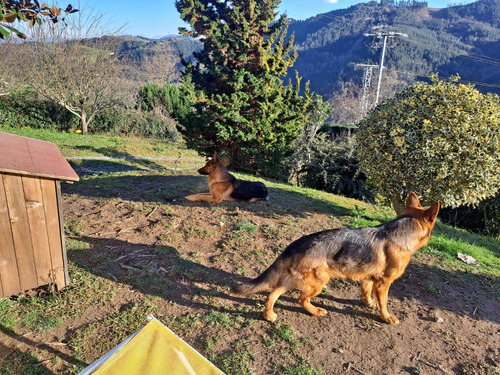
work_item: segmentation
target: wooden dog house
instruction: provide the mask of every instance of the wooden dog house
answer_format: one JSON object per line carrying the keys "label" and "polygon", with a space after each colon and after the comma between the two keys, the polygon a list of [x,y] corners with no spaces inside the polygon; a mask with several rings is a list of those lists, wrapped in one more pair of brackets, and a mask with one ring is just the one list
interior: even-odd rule
{"label": "wooden dog house", "polygon": [[80,180],[78,176],[64,158],[55,144],[33,139],[0,132],[0,297],[8,297],[33,288],[54,283],[59,290],[68,285],[68,274],[61,205],[60,179],[71,182]]}

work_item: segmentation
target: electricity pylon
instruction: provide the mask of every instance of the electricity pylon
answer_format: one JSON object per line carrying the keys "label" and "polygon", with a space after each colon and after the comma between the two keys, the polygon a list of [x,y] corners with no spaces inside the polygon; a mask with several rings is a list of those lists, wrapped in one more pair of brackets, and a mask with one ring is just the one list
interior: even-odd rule
{"label": "electricity pylon", "polygon": [[369,93],[371,85],[372,74],[373,70],[374,67],[378,67],[378,65],[360,64],[356,64],[357,68],[358,67],[364,68],[363,81],[363,93],[361,101],[361,110],[363,115],[367,113],[368,109],[369,97]]}

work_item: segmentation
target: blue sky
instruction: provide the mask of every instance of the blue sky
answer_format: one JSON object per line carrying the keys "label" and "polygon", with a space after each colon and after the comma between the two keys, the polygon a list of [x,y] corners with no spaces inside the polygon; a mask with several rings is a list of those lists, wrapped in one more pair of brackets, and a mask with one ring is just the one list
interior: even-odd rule
{"label": "blue sky", "polygon": [[[178,33],[178,27],[183,26],[183,23],[176,9],[174,0],[158,0],[150,2],[138,2],[135,0],[82,0],[80,6],[83,10],[86,6],[93,6],[96,11],[102,12],[115,28],[125,25],[122,34],[138,35],[149,37],[158,37]],[[319,13],[322,13],[337,9],[344,9],[364,1],[354,0],[282,0],[279,10],[281,12],[286,12],[290,18],[302,20],[314,16]],[[441,8],[454,4],[454,1],[448,0],[427,0],[430,7]],[[460,3],[470,2],[461,0]],[[76,2],[72,3],[76,7]]]}

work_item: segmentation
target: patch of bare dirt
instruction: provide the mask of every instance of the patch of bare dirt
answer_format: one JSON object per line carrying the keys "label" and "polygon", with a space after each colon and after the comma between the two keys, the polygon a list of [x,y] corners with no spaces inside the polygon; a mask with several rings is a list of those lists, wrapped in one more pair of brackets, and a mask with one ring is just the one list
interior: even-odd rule
{"label": "patch of bare dirt", "polygon": [[[271,189],[271,202],[243,203],[225,202],[218,204],[187,202],[181,196],[205,190],[206,178],[195,176],[168,176],[158,175],[141,178],[122,177],[97,179],[63,186],[64,219],[74,228],[68,238],[88,243],[89,249],[68,252],[71,261],[98,275],[122,284],[124,288],[103,311],[91,309],[83,316],[67,322],[51,340],[67,342],[73,328],[100,319],[110,311],[118,311],[135,300],[143,300],[148,296],[158,297],[156,316],[167,323],[174,317],[198,316],[201,321],[214,310],[227,313],[236,321],[248,321],[252,324],[239,324],[238,329],[212,326],[207,323],[194,329],[180,328],[180,335],[203,354],[223,355],[232,352],[243,339],[252,356],[249,366],[255,374],[283,373],[283,364],[303,362],[328,374],[497,374],[500,367],[500,303],[484,278],[438,268],[433,258],[424,256],[413,259],[405,274],[389,290],[389,311],[401,320],[399,326],[382,323],[377,312],[362,305],[357,283],[331,280],[328,290],[311,301],[329,312],[321,318],[310,317],[295,301],[298,295],[291,292],[279,299],[275,309],[278,315],[277,325],[264,321],[261,314],[265,295],[238,299],[228,294],[229,286],[247,277],[254,277],[264,270],[289,243],[305,234],[342,225],[349,213],[339,208],[326,207],[296,199],[289,193]],[[276,333],[281,327],[288,327],[299,344],[290,346],[282,343]],[[91,361],[103,354],[93,350],[86,361]],[[206,341],[214,337],[215,348],[209,349]]]}

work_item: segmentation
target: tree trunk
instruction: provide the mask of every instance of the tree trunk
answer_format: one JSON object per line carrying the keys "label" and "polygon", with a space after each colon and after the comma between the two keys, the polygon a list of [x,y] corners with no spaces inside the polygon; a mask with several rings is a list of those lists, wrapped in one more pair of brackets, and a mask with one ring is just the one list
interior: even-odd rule
{"label": "tree trunk", "polygon": [[85,111],[82,111],[80,119],[80,121],[82,128],[82,134],[86,135],[88,131],[88,125],[86,113]]}
{"label": "tree trunk", "polygon": [[394,194],[392,197],[391,201],[393,208],[396,212],[397,216],[400,216],[405,210],[405,206],[406,208],[405,202],[401,200],[400,196],[398,194]]}

